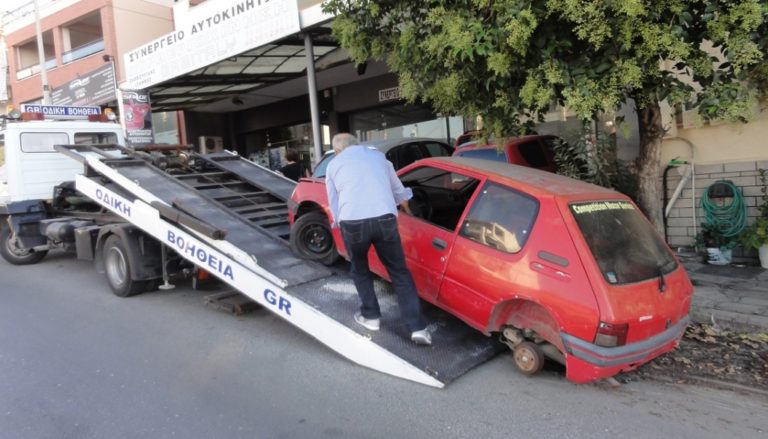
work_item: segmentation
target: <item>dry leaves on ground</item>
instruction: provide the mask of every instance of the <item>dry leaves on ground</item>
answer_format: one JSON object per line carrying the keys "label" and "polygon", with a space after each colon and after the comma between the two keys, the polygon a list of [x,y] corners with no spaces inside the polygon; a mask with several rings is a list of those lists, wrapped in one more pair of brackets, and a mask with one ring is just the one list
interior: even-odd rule
{"label": "dry leaves on ground", "polygon": [[657,377],[669,378],[681,383],[705,379],[737,384],[743,386],[768,391],[768,334],[741,334],[728,332],[711,325],[691,324],[687,330],[677,349],[658,358],[626,375],[630,380],[632,377],[650,379]]}

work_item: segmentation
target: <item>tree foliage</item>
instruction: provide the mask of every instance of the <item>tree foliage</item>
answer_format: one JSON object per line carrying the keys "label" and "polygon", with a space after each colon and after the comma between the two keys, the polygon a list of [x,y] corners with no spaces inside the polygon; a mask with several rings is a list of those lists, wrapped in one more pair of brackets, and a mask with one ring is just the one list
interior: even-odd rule
{"label": "tree foliage", "polygon": [[[555,103],[568,107],[581,119],[590,120],[602,112],[612,112],[627,102],[634,102],[639,114],[641,145],[640,167],[658,168],[660,140],[664,130],[657,115],[660,101],[698,106],[703,119],[750,120],[754,97],[764,97],[768,88],[768,26],[765,21],[768,8],[766,0],[432,0],[326,0],[324,9],[337,15],[332,28],[336,37],[356,62],[382,58],[399,77],[402,95],[411,101],[427,102],[440,112],[468,116],[481,115],[486,129],[497,136],[517,135],[530,127],[524,121],[536,120]],[[654,174],[646,169],[646,179]]]}
{"label": "tree foliage", "polygon": [[334,33],[356,62],[383,58],[400,77],[402,90],[408,100],[430,102],[438,111],[482,116],[492,130],[504,135],[519,130],[519,116],[544,113],[554,101],[567,106],[583,119],[592,119],[596,113],[614,110],[631,97],[640,108],[667,98],[672,103],[699,103],[704,117],[746,121],[749,117],[749,97],[768,80],[766,2],[757,1],[549,0],[451,0],[413,1],[330,0],[325,3],[326,9],[339,15],[334,23]]}

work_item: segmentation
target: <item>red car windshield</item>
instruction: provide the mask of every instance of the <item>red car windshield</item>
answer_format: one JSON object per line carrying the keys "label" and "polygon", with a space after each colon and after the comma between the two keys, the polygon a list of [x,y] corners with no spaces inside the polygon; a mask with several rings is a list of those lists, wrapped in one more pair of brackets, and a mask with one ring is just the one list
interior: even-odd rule
{"label": "red car windshield", "polygon": [[605,200],[569,204],[570,209],[605,279],[612,284],[623,284],[637,282],[657,277],[671,272],[677,267],[677,263],[666,246],[659,238],[648,221],[647,222],[631,202],[619,200]]}

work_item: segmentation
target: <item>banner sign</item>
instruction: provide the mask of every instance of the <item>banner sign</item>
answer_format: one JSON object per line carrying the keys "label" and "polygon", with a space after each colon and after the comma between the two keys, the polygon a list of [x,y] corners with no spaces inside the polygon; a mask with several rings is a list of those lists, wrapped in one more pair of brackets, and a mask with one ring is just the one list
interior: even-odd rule
{"label": "banner sign", "polygon": [[125,129],[126,138],[130,145],[142,145],[155,143],[152,128],[152,116],[149,95],[147,91],[143,90],[121,90],[121,102],[122,100],[120,115],[122,124]]}
{"label": "banner sign", "polygon": [[65,106],[47,105],[21,104],[21,112],[37,113],[41,113],[48,117],[63,119],[84,119],[91,115],[101,115],[101,108],[94,106]]}
{"label": "banner sign", "polygon": [[152,41],[124,54],[127,88],[143,89],[259,47],[300,31],[298,4],[297,0],[217,0],[203,3],[191,9],[188,15],[177,20],[177,30]]}
{"label": "banner sign", "polygon": [[115,83],[115,77],[112,64],[108,64],[104,66],[79,77],[60,87],[55,88],[51,92],[51,100],[54,105],[73,105],[77,106],[86,105],[100,105],[116,100]]}

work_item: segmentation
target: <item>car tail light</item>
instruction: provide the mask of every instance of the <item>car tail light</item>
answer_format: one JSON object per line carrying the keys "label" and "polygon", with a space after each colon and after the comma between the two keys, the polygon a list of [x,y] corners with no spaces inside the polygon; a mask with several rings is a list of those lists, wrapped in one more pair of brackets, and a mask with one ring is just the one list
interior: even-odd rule
{"label": "car tail light", "polygon": [[608,347],[613,347],[625,345],[629,325],[627,323],[619,324],[600,322],[598,326],[597,333],[595,337],[595,344],[599,346]]}

